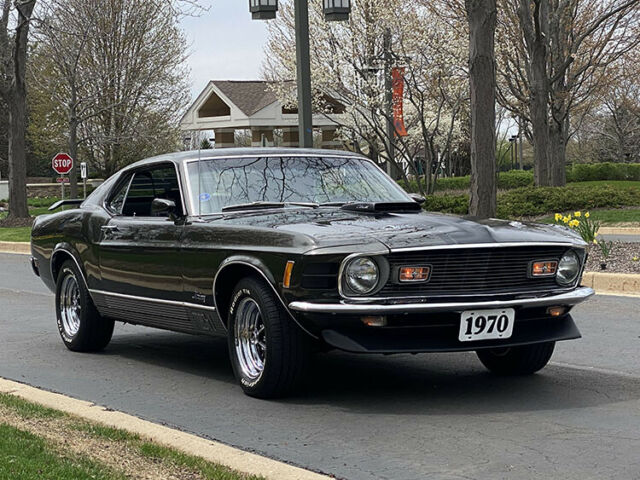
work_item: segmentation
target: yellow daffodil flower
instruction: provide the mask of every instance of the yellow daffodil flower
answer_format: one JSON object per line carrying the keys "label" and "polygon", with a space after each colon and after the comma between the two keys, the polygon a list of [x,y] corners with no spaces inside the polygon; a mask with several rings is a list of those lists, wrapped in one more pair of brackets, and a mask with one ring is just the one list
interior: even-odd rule
{"label": "yellow daffodil flower", "polygon": [[635,256],[631,259],[635,262],[636,262],[640,261],[640,257],[636,256]]}
{"label": "yellow daffodil flower", "polygon": [[575,213],[574,211],[574,216],[577,217],[581,217],[581,213],[580,211],[576,211]]}
{"label": "yellow daffodil flower", "polygon": [[585,214],[585,218],[589,218],[590,216],[590,212],[586,212]]}
{"label": "yellow daffodil flower", "polygon": [[565,224],[569,223],[570,219],[570,217],[565,216],[563,219],[563,221]]}
{"label": "yellow daffodil flower", "polygon": [[557,222],[561,220],[562,220],[563,216],[562,214],[558,213],[556,213],[555,216],[555,221]]}
{"label": "yellow daffodil flower", "polygon": [[574,219],[570,223],[569,221],[569,225],[572,227],[576,227],[579,226],[580,222],[579,221]]}

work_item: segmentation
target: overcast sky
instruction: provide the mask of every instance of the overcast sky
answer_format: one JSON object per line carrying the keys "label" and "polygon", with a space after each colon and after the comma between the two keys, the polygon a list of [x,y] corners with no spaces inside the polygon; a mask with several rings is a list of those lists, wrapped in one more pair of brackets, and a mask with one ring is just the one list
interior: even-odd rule
{"label": "overcast sky", "polygon": [[192,71],[192,99],[202,90],[210,79],[259,79],[264,47],[267,36],[265,21],[252,21],[247,0],[207,0],[200,3],[208,5],[210,9],[197,18],[186,18],[181,22],[191,47],[191,55],[188,61]]}

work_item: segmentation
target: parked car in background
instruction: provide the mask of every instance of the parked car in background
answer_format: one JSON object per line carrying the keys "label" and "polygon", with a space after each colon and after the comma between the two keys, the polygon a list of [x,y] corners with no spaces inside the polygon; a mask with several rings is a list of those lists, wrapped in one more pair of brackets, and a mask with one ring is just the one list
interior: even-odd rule
{"label": "parked car in background", "polygon": [[163,155],[128,166],[101,185],[85,201],[65,201],[77,207],[36,218],[32,234],[32,263],[34,271],[55,294],[58,330],[66,347],[75,351],[96,351],[107,347],[116,321],[194,334],[226,336],[235,375],[247,394],[264,398],[289,394],[305,378],[311,350],[333,348],[356,353],[382,353],[474,351],[489,370],[501,374],[532,374],[547,365],[557,341],[581,337],[570,313],[573,306],[593,295],[592,289],[579,286],[586,255],[585,244],[576,234],[561,227],[495,220],[482,220],[428,213],[366,157],[339,151],[291,149],[226,149]]}

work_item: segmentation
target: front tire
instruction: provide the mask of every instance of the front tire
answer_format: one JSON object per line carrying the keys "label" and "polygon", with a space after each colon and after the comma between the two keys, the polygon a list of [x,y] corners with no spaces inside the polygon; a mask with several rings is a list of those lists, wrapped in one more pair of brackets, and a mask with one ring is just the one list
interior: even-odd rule
{"label": "front tire", "polygon": [[544,343],[497,349],[489,349],[479,350],[476,352],[478,357],[485,367],[492,372],[501,375],[530,375],[540,370],[546,366],[551,358],[555,346],[555,342]]}
{"label": "front tire", "polygon": [[63,263],[57,279],[56,290],[56,309],[58,330],[65,346],[70,350],[81,352],[93,352],[102,350],[107,346],[111,339],[114,327],[114,321],[101,316],[95,306],[84,283],[82,275],[73,261],[69,260]]}
{"label": "front tire", "polygon": [[245,278],[239,282],[232,293],[228,317],[228,345],[233,371],[243,390],[249,396],[260,398],[276,398],[292,393],[304,379],[308,364],[310,350],[308,340],[305,334],[292,320],[279,302],[272,290],[263,282],[254,278]]}

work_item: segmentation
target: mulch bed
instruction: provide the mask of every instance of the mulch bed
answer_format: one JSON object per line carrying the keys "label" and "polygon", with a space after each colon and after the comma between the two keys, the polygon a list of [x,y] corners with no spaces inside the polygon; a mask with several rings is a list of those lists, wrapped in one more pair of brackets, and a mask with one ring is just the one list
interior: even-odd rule
{"label": "mulch bed", "polygon": [[[585,271],[600,272],[623,273],[640,274],[640,243],[614,242],[610,256],[605,261],[600,249],[596,246],[591,247]],[[601,269],[601,263],[606,262],[606,269]],[[634,261],[634,258],[639,259]]]}
{"label": "mulch bed", "polygon": [[34,221],[34,217],[22,218],[13,218],[7,217],[9,218],[0,219],[0,228],[5,228],[26,227],[31,227]]}

